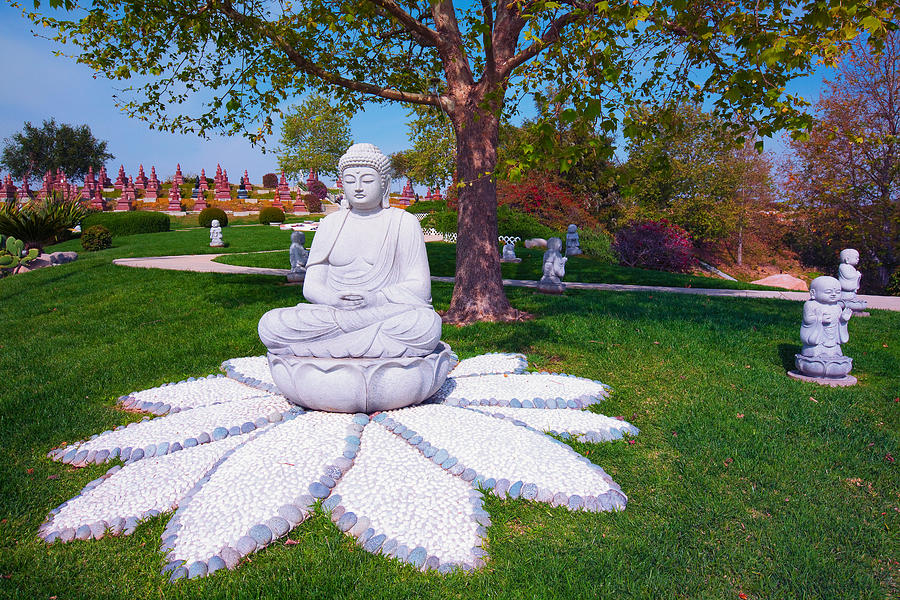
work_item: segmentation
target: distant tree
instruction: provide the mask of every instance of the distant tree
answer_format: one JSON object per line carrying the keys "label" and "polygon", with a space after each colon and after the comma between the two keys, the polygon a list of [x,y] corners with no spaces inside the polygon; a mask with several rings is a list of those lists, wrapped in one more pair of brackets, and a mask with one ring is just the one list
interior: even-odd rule
{"label": "distant tree", "polygon": [[284,117],[282,125],[282,135],[277,153],[279,166],[289,178],[302,178],[311,170],[324,175],[336,175],[339,158],[352,143],[349,124],[351,113],[346,110],[332,106],[328,99],[321,96],[312,96],[301,105],[293,107]]}
{"label": "distant tree", "polygon": [[413,143],[413,148],[396,153],[392,158],[392,165],[396,175],[430,187],[444,187],[452,179],[456,163],[456,138],[450,121],[441,111],[430,107],[416,107],[408,115],[411,119],[408,123],[408,137]]}
{"label": "distant tree", "polygon": [[827,90],[816,105],[821,115],[809,139],[792,143],[794,156],[787,166],[783,190],[797,210],[798,226],[794,229],[793,242],[805,263],[833,271],[840,248],[853,247],[860,251],[864,287],[874,292],[884,289],[892,273],[900,267],[900,34],[895,32],[888,36],[882,54],[873,54],[865,44],[856,43],[839,66],[834,80],[827,83]]}
{"label": "distant tree", "polygon": [[3,149],[0,155],[0,165],[7,169],[16,180],[26,176],[29,180],[39,179],[49,170],[62,170],[70,180],[82,181],[91,166],[96,170],[115,157],[106,151],[108,142],[97,140],[92,134],[88,125],[73,126],[68,124],[57,124],[53,118],[43,121],[43,126],[39,128],[26,121],[22,131],[5,139]]}

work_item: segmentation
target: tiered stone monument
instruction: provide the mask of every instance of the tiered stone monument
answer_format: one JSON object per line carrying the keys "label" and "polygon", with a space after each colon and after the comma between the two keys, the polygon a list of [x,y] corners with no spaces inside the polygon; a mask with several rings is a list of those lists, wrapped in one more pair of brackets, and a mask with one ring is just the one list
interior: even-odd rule
{"label": "tiered stone monument", "polygon": [[553,294],[560,294],[564,292],[565,287],[561,280],[565,273],[565,265],[568,259],[562,255],[562,239],[554,237],[547,240],[547,249],[544,254],[543,259],[542,271],[543,275],[537,286],[537,290],[542,293]]}
{"label": "tiered stone monument", "polygon": [[211,221],[210,234],[210,247],[224,247],[225,245],[223,241],[222,230],[220,223],[216,218]]}
{"label": "tiered stone monument", "polygon": [[448,345],[440,341],[441,320],[431,306],[430,278],[423,234],[417,220],[412,214],[389,206],[390,160],[372,144],[354,144],[340,159],[339,166],[349,207],[325,217],[319,224],[309,255],[303,293],[310,303],[268,311],[259,322],[260,339],[267,346],[270,371],[279,390],[292,402],[306,408],[336,412],[372,412],[416,405],[439,389],[456,360]]}
{"label": "tiered stone monument", "polygon": [[305,277],[307,260],[309,254],[305,248],[305,234],[301,231],[294,231],[291,235],[291,243],[289,251],[289,257],[291,269],[287,276],[288,282],[295,283],[303,282]]}
{"label": "tiered stone monument", "polygon": [[579,237],[577,230],[577,226],[574,224],[570,224],[567,229],[566,238],[566,248],[565,252],[566,256],[578,255],[582,254]]}
{"label": "tiered stone monument", "polygon": [[177,162],[175,175],[173,177],[173,184],[180,186],[184,184],[184,179],[181,170],[180,163]]}
{"label": "tiered stone monument", "polygon": [[3,191],[2,197],[8,202],[15,202],[17,198],[17,189],[10,174],[6,176],[4,180]]}
{"label": "tiered stone monument", "polygon": [[283,209],[285,202],[290,202],[292,200],[286,177],[282,170],[279,181],[277,189],[276,189],[273,201],[273,206],[279,208]]}
{"label": "tiered stone monument", "polygon": [[171,212],[182,212],[181,203],[181,195],[179,186],[174,184],[170,187],[168,199],[169,198],[167,210]]}
{"label": "tiered stone monument", "polygon": [[215,197],[217,201],[227,201],[231,200],[231,195],[230,184],[227,175],[227,171],[223,171],[220,165],[217,165],[217,172],[215,178]]}
{"label": "tiered stone monument", "polygon": [[860,256],[858,251],[854,249],[845,249],[840,252],[839,280],[841,285],[841,301],[844,307],[850,308],[853,312],[855,316],[869,316],[869,313],[864,311],[867,305],[866,301],[857,298],[857,293],[860,286],[861,274],[856,268],[859,263]]}
{"label": "tiered stone monument", "polygon": [[101,166],[98,178],[98,182],[101,188],[106,189],[114,187],[109,177],[105,168],[105,166]]}
{"label": "tiered stone monument", "polygon": [[436,187],[433,192],[432,196],[432,200],[439,202],[443,200],[442,195],[440,187]]}
{"label": "tiered stone monument", "polygon": [[89,166],[89,170],[84,182],[85,186],[88,190],[90,196],[95,188],[99,187],[99,184],[96,179],[92,166]]}
{"label": "tiered stone monument", "polygon": [[245,169],[244,174],[241,178],[237,191],[237,198],[241,200],[245,200],[249,198],[250,192],[252,191],[252,187],[249,181],[249,177]]}
{"label": "tiered stone monument", "polygon": [[158,199],[158,194],[160,186],[155,170],[155,166],[151,166],[151,174],[146,186],[144,200],[146,202],[156,202]]}
{"label": "tiered stone monument", "polygon": [[831,386],[843,386],[854,385],[858,380],[849,374],[852,367],[852,358],[842,355],[841,344],[849,340],[847,324],[852,315],[852,310],[841,303],[841,283],[831,276],[821,276],[814,279],[810,285],[810,299],[804,303],[800,336],[803,345],[800,353],[795,355],[796,370],[787,374],[793,378]]}
{"label": "tiered stone monument", "polygon": [[403,208],[407,207],[415,201],[415,194],[410,180],[407,180],[401,192],[400,197],[396,201],[397,207]]}
{"label": "tiered stone monument", "polygon": [[30,188],[28,182],[27,178],[23,176],[22,184],[19,188],[17,193],[17,197],[19,202],[27,202],[33,198],[33,193]]}
{"label": "tiered stone monument", "polygon": [[146,189],[149,180],[148,179],[145,174],[144,169],[142,163],[139,166],[139,172],[136,178],[134,183],[136,189],[142,190]]}
{"label": "tiered stone monument", "polygon": [[130,177],[128,181],[125,185],[116,205],[115,210],[118,211],[127,211],[132,210],[134,200],[136,199],[133,181]]}
{"label": "tiered stone monument", "polygon": [[51,195],[53,187],[53,177],[50,171],[47,171],[42,179],[42,186],[38,193],[38,197],[43,200],[48,198]]}
{"label": "tiered stone monument", "polygon": [[126,184],[126,177],[123,164],[120,167],[114,186],[115,189],[121,191],[123,190]]}
{"label": "tiered stone monument", "polygon": [[91,200],[91,207],[101,211],[106,210],[106,205],[104,199],[102,195],[102,191],[99,185],[93,189]]}

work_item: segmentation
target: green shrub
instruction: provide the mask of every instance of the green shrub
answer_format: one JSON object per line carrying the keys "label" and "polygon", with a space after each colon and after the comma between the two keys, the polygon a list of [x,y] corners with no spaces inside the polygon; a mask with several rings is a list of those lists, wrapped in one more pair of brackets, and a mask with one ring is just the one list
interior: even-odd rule
{"label": "green shrub", "polygon": [[422,201],[416,202],[407,207],[405,210],[412,213],[424,213],[444,211],[447,210],[446,201],[443,200],[439,201]]}
{"label": "green shrub", "polygon": [[322,213],[322,202],[320,198],[313,194],[303,194],[302,198],[308,212],[311,213]]}
{"label": "green shrub", "polygon": [[277,188],[278,184],[278,176],[274,173],[268,173],[263,176],[262,184],[264,188],[272,189]]}
{"label": "green shrub", "polygon": [[524,212],[520,212],[508,206],[504,205],[498,207],[497,213],[498,221],[498,231],[500,235],[507,236],[517,236],[525,240],[532,238],[537,238],[548,239],[551,237],[561,237],[563,240],[565,236],[542,224],[533,216]]}
{"label": "green shrub", "polygon": [[594,229],[590,229],[578,230],[581,249],[585,255],[598,259],[607,264],[616,264],[617,258],[612,248],[612,237],[602,229],[598,228]]}
{"label": "green shrub", "polygon": [[885,290],[887,294],[894,296],[900,296],[900,268],[897,268],[892,274],[889,279]]}
{"label": "green shrub", "polygon": [[95,225],[102,225],[107,228],[114,237],[126,236],[135,234],[165,232],[170,230],[170,217],[164,213],[145,211],[131,211],[129,212],[112,212],[94,213],[85,218],[82,222],[83,231]]}
{"label": "green shrub", "polygon": [[228,223],[228,217],[224,210],[214,207],[207,207],[200,212],[198,219],[200,227],[210,228],[213,220],[218,220],[221,227],[226,227]]}
{"label": "green shrub", "polygon": [[282,209],[274,207],[265,207],[260,212],[259,217],[259,221],[261,224],[280,223],[284,223],[285,215]]}
{"label": "green shrub", "polygon": [[41,248],[45,245],[63,241],[71,237],[69,229],[80,223],[91,212],[90,208],[78,200],[65,199],[55,194],[46,200],[35,200],[22,205],[12,202],[0,202],[0,234],[14,237],[23,242],[26,248]]}
{"label": "green shrub", "polygon": [[441,233],[453,233],[457,232],[458,222],[458,212],[446,211],[434,212],[429,214],[421,220],[421,225],[423,229],[427,229],[432,228]]}
{"label": "green shrub", "polygon": [[314,195],[320,200],[324,199],[327,196],[328,190],[327,186],[322,182],[317,180],[310,185],[308,190],[310,194]]}
{"label": "green shrub", "polygon": [[102,225],[94,225],[83,231],[81,238],[81,244],[84,249],[88,251],[96,251],[110,248],[112,244],[112,235],[110,231]]}

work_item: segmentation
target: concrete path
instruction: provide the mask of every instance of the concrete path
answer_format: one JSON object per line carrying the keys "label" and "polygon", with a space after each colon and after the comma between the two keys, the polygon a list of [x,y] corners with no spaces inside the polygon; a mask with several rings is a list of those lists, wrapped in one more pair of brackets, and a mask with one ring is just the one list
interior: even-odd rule
{"label": "concrete path", "polygon": [[[213,262],[213,260],[223,254],[194,255],[115,259],[112,263],[123,266],[204,272],[255,274],[286,276],[290,269],[279,269],[239,266]],[[769,298],[797,301],[809,300],[809,292],[754,290],[715,289],[595,283],[564,282],[567,289],[581,289],[626,292],[674,293],[726,297]],[[890,296],[859,295],[858,298],[866,301],[870,309],[900,311],[900,297]],[[503,279],[504,285],[510,286],[536,288],[538,281]],[[432,277],[433,282],[454,283],[454,277]]]}

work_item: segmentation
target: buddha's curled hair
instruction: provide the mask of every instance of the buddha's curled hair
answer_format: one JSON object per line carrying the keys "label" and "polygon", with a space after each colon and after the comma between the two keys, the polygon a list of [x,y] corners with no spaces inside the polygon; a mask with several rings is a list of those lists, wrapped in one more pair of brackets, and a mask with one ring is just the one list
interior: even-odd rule
{"label": "buddha's curled hair", "polygon": [[349,167],[369,167],[374,169],[380,174],[383,192],[382,207],[389,207],[391,176],[390,158],[381,152],[377,146],[369,143],[352,144],[339,160],[338,169],[341,174]]}

